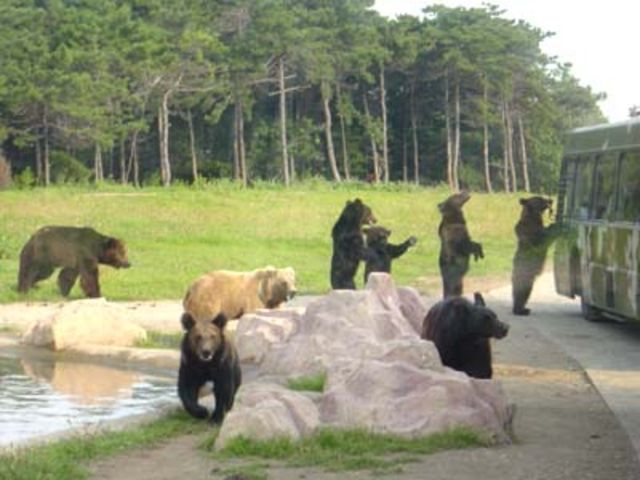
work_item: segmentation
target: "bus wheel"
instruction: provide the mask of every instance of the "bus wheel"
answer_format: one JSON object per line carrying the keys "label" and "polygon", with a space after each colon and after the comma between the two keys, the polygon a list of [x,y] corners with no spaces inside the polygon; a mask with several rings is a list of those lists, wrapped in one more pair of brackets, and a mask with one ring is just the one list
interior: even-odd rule
{"label": "bus wheel", "polygon": [[587,321],[594,322],[600,322],[604,320],[604,319],[599,309],[587,303],[582,296],[581,298],[581,311],[583,316]]}

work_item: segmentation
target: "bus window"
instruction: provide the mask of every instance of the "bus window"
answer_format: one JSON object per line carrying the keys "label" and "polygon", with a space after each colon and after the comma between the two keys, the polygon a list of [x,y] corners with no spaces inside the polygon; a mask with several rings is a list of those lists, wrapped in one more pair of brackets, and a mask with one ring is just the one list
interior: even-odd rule
{"label": "bus window", "polygon": [[591,189],[593,174],[594,158],[582,158],[577,161],[576,168],[576,175],[575,184],[573,188],[572,210],[572,217],[579,219],[587,219],[590,205]]}
{"label": "bus window", "polygon": [[566,193],[565,193],[563,209],[561,213],[564,218],[571,217],[571,213],[573,210],[574,198],[576,187],[576,172],[577,162],[574,158],[570,160],[566,160],[566,170],[565,174],[566,184]]}
{"label": "bus window", "polygon": [[595,178],[595,193],[593,213],[592,218],[599,219],[611,218],[615,207],[615,187],[616,179],[615,175],[617,154],[607,154],[600,157],[597,163]]}
{"label": "bus window", "polygon": [[636,150],[625,154],[622,159],[621,164],[620,187],[619,198],[618,219],[625,221],[636,222],[640,222],[640,151]]}

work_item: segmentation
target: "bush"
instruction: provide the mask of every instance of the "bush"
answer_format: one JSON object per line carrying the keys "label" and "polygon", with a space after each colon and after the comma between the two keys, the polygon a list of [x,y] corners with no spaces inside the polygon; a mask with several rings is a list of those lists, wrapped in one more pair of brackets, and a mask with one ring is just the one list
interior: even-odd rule
{"label": "bush", "polygon": [[0,189],[8,188],[11,184],[11,166],[1,154],[0,156]]}
{"label": "bush", "polygon": [[27,166],[21,173],[16,175],[13,180],[15,185],[18,189],[27,189],[33,187],[36,183],[36,179],[31,168]]}
{"label": "bush", "polygon": [[52,177],[55,183],[87,183],[93,172],[80,161],[72,156],[60,151],[56,151],[51,154],[51,165]]}

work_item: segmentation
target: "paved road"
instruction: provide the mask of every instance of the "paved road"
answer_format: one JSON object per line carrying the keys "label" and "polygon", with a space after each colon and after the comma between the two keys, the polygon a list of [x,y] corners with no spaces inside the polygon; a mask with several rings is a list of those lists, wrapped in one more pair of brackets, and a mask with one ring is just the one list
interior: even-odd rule
{"label": "paved road", "polygon": [[[518,322],[534,327],[545,336],[554,342],[568,355],[579,363],[628,434],[640,460],[640,325],[615,322],[594,323],[584,320],[580,313],[579,301],[559,296],[555,293],[552,275],[548,273],[540,277],[528,306],[533,310],[530,317],[516,317],[508,314],[502,319],[512,323]],[[491,292],[486,297],[488,304],[494,303],[503,307],[510,304],[511,287],[504,287]]]}

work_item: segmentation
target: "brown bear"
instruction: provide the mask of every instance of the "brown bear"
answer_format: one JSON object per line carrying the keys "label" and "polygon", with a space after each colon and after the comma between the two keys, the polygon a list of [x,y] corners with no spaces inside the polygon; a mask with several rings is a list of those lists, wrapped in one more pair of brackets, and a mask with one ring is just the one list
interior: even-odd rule
{"label": "brown bear", "polygon": [[417,238],[414,236],[409,237],[406,241],[398,245],[388,243],[388,238],[392,232],[381,226],[373,226],[364,230],[366,242],[363,255],[365,262],[364,282],[366,283],[371,272],[382,272],[391,273],[391,266],[392,260],[399,257],[405,253],[409,248],[417,243]]}
{"label": "brown bear", "polygon": [[513,314],[518,315],[529,315],[530,309],[525,307],[532,291],[535,279],[543,270],[548,249],[560,232],[559,226],[555,224],[544,227],[543,215],[546,210],[552,211],[553,200],[538,196],[521,199],[522,211],[520,218],[514,229],[518,242],[517,249],[513,259],[512,284]]}
{"label": "brown bear", "polygon": [[452,195],[438,205],[442,218],[438,231],[441,242],[441,246],[439,258],[439,263],[443,284],[443,294],[445,298],[451,296],[460,296],[463,292],[463,278],[469,268],[469,258],[472,254],[476,261],[484,256],[482,245],[471,240],[462,211],[463,205],[469,200],[470,196],[468,192],[461,192]]}
{"label": "brown bear", "polygon": [[209,416],[209,411],[198,403],[201,388],[208,382],[212,382],[215,401],[215,407],[210,417],[210,421],[217,425],[222,423],[226,414],[233,406],[235,395],[241,384],[242,376],[237,352],[231,340],[226,336],[224,330],[228,319],[221,313],[208,320],[197,320],[186,311],[182,316],[181,321],[185,332],[181,345],[181,358],[178,375],[178,395],[186,411],[194,417],[205,419]]}
{"label": "brown bear", "polygon": [[358,198],[352,201],[348,201],[332,229],[333,252],[331,260],[330,281],[333,289],[356,289],[354,279],[360,262],[363,258],[364,242],[362,228],[364,224],[369,224],[377,222],[370,208]]}
{"label": "brown bear", "polygon": [[499,320],[494,312],[486,306],[481,294],[476,292],[473,303],[462,297],[450,297],[435,304],[428,312],[423,323],[421,338],[433,341],[440,355],[443,365],[462,371],[471,377],[487,379],[493,376],[490,339],[492,337],[499,339],[507,335],[509,326]]}
{"label": "brown bear", "polygon": [[119,239],[101,234],[92,228],[86,227],[48,226],[37,230],[24,246],[21,252],[18,279],[18,292],[25,293],[38,282],[51,276],[56,268],[61,267],[57,282],[62,295],[67,296],[79,275],[81,288],[88,297],[101,297],[98,275],[98,265],[103,264],[118,268],[129,268],[130,264],[124,243]]}
{"label": "brown bear", "polygon": [[295,280],[295,271],[291,268],[277,269],[271,266],[249,272],[235,272],[222,270],[209,272],[195,280],[188,289],[183,301],[183,308],[197,321],[206,321],[217,316],[221,313],[228,319],[236,319],[247,313],[252,312],[260,308],[267,308],[272,309],[292,298],[296,293]]}

